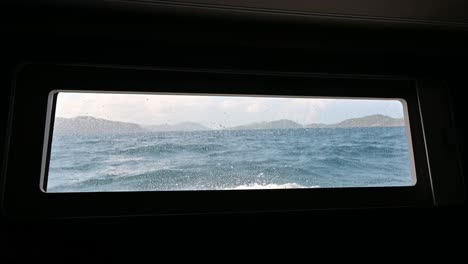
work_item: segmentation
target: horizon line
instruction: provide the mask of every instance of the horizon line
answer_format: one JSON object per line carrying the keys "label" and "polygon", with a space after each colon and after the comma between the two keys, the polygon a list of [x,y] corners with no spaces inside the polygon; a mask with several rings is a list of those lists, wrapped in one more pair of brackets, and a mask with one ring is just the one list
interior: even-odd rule
{"label": "horizon line", "polygon": [[[403,119],[404,121],[404,116],[400,117],[392,117],[387,115],[381,114],[371,114],[363,116],[347,118],[337,122],[333,123],[307,123],[303,124],[290,119],[285,118],[272,120],[268,121],[257,121],[239,125],[228,127],[225,128],[231,128],[248,125],[262,123],[266,123],[285,120],[286,121],[290,121],[302,126],[312,125],[316,124],[317,125],[334,125],[338,124],[347,120],[367,117],[372,116],[382,116],[394,119]],[[193,121],[183,121],[172,124],[167,123],[151,124],[144,124],[133,122],[122,121],[118,120],[114,120],[88,115],[81,115],[73,117],[67,117],[55,116],[55,118],[72,119],[82,117],[90,117],[95,119],[99,119],[108,121],[126,123],[131,124],[135,124],[143,127],[146,126],[162,126],[166,125],[171,126],[177,125],[183,123],[193,123],[204,126],[211,129],[213,129],[201,123]]]}

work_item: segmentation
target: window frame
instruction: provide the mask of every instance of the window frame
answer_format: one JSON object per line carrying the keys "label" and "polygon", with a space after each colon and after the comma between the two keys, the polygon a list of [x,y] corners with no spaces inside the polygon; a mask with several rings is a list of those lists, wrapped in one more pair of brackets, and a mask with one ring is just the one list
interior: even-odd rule
{"label": "window frame", "polygon": [[[228,71],[197,69],[112,67],[108,66],[43,64],[26,64],[18,71],[13,89],[10,138],[4,195],[2,207],[8,215],[19,216],[67,217],[112,216],[201,213],[238,212],[281,211],[343,208],[384,207],[404,207],[433,205],[433,194],[420,111],[416,79],[391,76],[376,76],[300,73],[236,71]],[[57,91],[96,91],[166,93],[229,94],[286,96],[358,98],[400,98],[406,101],[415,168],[417,179],[415,186],[393,187],[360,187],[338,188],[287,189],[210,191],[162,191],[71,193],[48,193],[41,190],[43,165],[44,149],[44,137],[48,137],[50,146],[52,133],[47,135],[51,128],[50,123],[50,92]]]}
{"label": "window frame", "polygon": [[[61,93],[65,93],[84,94],[88,93],[93,94],[103,94],[116,95],[129,94],[152,95],[179,95],[188,96],[192,95],[197,96],[226,96],[255,98],[280,98],[321,99],[362,100],[385,101],[389,100],[401,102],[402,110],[406,141],[408,145],[409,168],[412,185],[416,184],[417,181],[416,172],[409,120],[407,103],[404,99],[398,98],[361,98],[349,97],[343,98],[337,97],[297,96],[275,95],[277,96],[265,95],[226,94],[223,94],[177,93],[166,93],[144,92],[125,92],[90,90],[85,91],[65,90],[54,90],[49,94],[44,141],[44,145],[42,161],[41,178],[41,182],[40,187],[43,192],[48,192],[47,189],[49,169],[52,147],[53,136],[55,124],[55,111],[57,104],[57,96]],[[104,191],[93,191],[96,192],[117,192],[110,190],[106,190]],[[394,185],[388,186],[381,185],[383,186],[371,186],[374,187],[391,187]],[[363,186],[350,186],[350,188],[361,187],[365,187]],[[128,192],[136,192],[139,190],[128,190]],[[147,190],[150,191],[167,191],[165,190]],[[327,187],[330,188],[346,188],[337,186],[338,187]],[[176,190],[166,190],[169,191],[178,191]],[[322,189],[326,187],[318,187]],[[193,190],[185,190],[188,191],[195,191]]]}

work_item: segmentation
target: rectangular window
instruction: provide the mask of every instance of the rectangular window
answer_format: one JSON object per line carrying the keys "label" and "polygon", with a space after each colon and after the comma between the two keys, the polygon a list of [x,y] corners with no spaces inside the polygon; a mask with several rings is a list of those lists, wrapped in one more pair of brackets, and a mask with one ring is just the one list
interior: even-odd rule
{"label": "rectangular window", "polygon": [[49,192],[165,191],[192,190],[224,190],[357,187],[413,186],[416,181],[406,101],[398,99],[292,97],[229,95],[62,92],[55,91],[51,95],[54,99],[52,130],[48,164],[45,168],[44,189]]}

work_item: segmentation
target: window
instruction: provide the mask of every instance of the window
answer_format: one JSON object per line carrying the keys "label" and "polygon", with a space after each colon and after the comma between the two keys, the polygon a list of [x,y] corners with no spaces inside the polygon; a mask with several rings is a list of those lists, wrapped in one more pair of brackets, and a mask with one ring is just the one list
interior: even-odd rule
{"label": "window", "polygon": [[[246,212],[371,207],[432,205],[443,179],[454,183],[454,178],[444,178],[431,182],[422,119],[418,89],[414,80],[378,77],[276,73],[272,72],[231,72],[189,69],[136,69],[86,66],[31,64],[18,71],[12,105],[5,187],[2,209],[12,216],[30,215],[52,217],[139,215],[212,212]],[[435,122],[429,130],[437,131]]]}
{"label": "window", "polygon": [[254,96],[182,94],[69,92],[54,92],[50,95],[55,98],[53,133],[45,188],[47,192],[171,191],[188,190],[235,190],[402,186],[413,186],[416,180],[406,102],[398,99]]}

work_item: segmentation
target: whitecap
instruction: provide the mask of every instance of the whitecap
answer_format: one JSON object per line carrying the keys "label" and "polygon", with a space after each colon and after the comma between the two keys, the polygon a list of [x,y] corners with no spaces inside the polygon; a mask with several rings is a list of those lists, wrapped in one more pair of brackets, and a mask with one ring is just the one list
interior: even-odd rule
{"label": "whitecap", "polygon": [[225,188],[226,189],[242,190],[261,189],[286,189],[313,188],[317,188],[320,186],[305,186],[295,183],[275,184],[271,183],[269,184],[265,184],[253,183],[255,184],[240,185],[235,187]]}

